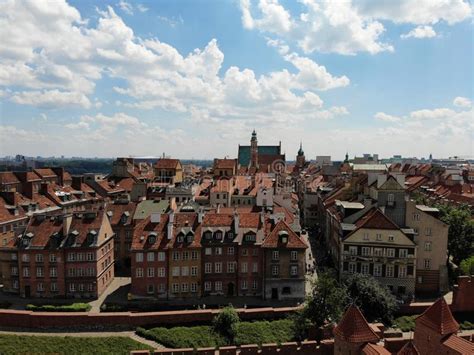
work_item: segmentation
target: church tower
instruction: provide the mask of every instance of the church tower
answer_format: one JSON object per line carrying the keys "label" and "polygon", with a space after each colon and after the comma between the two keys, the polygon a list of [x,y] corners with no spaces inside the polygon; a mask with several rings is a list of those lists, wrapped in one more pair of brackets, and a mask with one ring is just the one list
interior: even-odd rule
{"label": "church tower", "polygon": [[301,169],[304,167],[305,163],[305,157],[304,152],[302,148],[302,144],[300,141],[300,149],[299,147],[298,153],[296,159],[296,164],[297,168]]}
{"label": "church tower", "polygon": [[257,135],[255,131],[256,130],[253,130],[251,139],[250,144],[250,155],[251,153],[250,161],[250,167],[253,168],[258,168],[258,146]]}

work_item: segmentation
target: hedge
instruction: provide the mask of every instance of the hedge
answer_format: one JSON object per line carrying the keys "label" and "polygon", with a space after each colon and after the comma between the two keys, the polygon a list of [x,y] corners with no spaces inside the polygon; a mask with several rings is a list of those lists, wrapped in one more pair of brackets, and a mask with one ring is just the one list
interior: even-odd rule
{"label": "hedge", "polygon": [[45,312],[88,312],[91,308],[90,304],[84,303],[74,303],[70,305],[41,305],[27,304],[26,309],[31,311],[38,312],[38,311]]}

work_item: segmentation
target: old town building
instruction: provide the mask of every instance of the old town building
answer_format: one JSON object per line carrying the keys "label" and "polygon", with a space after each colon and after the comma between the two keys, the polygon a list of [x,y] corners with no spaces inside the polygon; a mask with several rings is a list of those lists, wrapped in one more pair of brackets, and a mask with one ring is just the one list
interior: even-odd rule
{"label": "old town building", "polygon": [[169,184],[175,184],[183,182],[183,170],[181,162],[177,159],[163,158],[158,160],[154,166],[154,181],[158,183]]}

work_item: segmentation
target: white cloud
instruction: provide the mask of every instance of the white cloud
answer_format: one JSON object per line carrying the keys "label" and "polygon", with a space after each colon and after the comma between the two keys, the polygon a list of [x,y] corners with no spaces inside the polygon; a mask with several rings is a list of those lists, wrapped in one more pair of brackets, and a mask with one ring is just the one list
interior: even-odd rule
{"label": "white cloud", "polygon": [[46,90],[42,91],[28,91],[18,92],[9,98],[13,102],[24,105],[29,105],[46,108],[70,107],[75,106],[85,108],[89,108],[91,104],[88,98],[84,94],[77,92],[67,92],[56,90]]}
{"label": "white cloud", "polygon": [[123,0],[122,0],[117,4],[120,9],[124,12],[130,15],[133,15],[133,6],[129,3]]}
{"label": "white cloud", "polygon": [[436,109],[429,110],[431,109],[425,109],[414,111],[410,113],[410,117],[414,119],[421,119],[425,120],[449,118],[455,116],[456,112],[450,109],[446,108],[436,108]]}
{"label": "white cloud", "polygon": [[402,34],[400,37],[404,39],[409,38],[415,38],[419,39],[426,38],[431,38],[436,37],[436,33],[434,29],[430,26],[424,25],[426,26],[419,26],[415,28],[409,32],[405,34]]}
{"label": "white cloud", "polygon": [[390,115],[383,112],[378,112],[373,116],[378,120],[379,120],[387,122],[396,122],[400,121],[400,118],[396,116]]}
{"label": "white cloud", "polygon": [[136,7],[139,11],[143,13],[148,11],[150,9],[145,6],[146,5],[141,4],[137,4]]}
{"label": "white cloud", "polygon": [[461,0],[410,0],[390,1],[368,0],[348,1],[312,0],[301,0],[302,8],[301,12],[292,17],[288,11],[276,0],[271,1],[259,0],[257,7],[252,5],[251,0],[241,0],[240,4],[243,27],[247,29],[256,29],[262,32],[274,34],[285,40],[298,46],[306,53],[319,52],[331,52],[346,55],[353,55],[360,52],[366,52],[372,54],[394,50],[393,46],[383,40],[385,29],[382,21],[390,21],[397,24],[406,23],[426,26],[419,26],[409,33],[401,37],[428,38],[435,37],[436,33],[433,27],[429,26],[443,21],[451,25],[462,21],[472,16],[472,9],[468,2]]}
{"label": "white cloud", "polygon": [[472,107],[472,102],[470,99],[463,97],[456,97],[453,101],[453,105],[459,107],[464,108],[468,108]]}

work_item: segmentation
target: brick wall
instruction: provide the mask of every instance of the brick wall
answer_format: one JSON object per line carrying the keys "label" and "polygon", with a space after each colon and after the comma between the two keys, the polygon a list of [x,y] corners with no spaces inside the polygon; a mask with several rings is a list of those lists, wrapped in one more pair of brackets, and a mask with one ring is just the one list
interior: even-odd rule
{"label": "brick wall", "polygon": [[453,295],[453,300],[451,308],[454,312],[474,312],[474,275],[469,276],[462,276],[458,277],[458,284],[454,286]]}
{"label": "brick wall", "polygon": [[[129,312],[107,313],[65,313],[57,312],[53,313],[10,310],[0,310],[0,323],[1,327],[12,328],[59,328],[70,327],[74,328],[121,327],[133,329],[139,326],[150,326],[158,324],[163,325],[180,325],[200,323],[210,323],[219,310],[175,311],[134,313]],[[274,319],[283,317],[288,314],[296,311],[297,307],[289,307],[285,308],[274,308],[240,309],[237,310],[242,320]]]}

